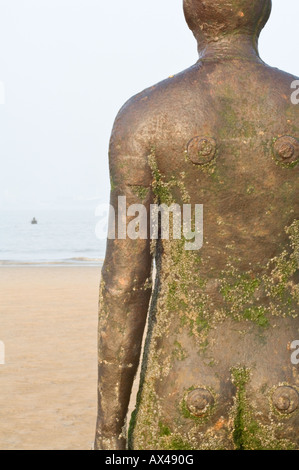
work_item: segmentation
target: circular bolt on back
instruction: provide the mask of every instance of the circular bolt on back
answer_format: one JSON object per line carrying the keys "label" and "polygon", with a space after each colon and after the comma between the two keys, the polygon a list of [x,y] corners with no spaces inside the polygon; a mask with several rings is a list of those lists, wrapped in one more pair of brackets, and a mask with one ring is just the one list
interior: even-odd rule
{"label": "circular bolt on back", "polygon": [[293,388],[289,386],[281,386],[276,389],[272,397],[273,403],[277,410],[282,413],[286,414],[290,414],[297,410],[299,406],[299,395],[297,391]]}
{"label": "circular bolt on back", "polygon": [[188,156],[192,163],[199,165],[204,165],[211,162],[215,158],[217,149],[217,144],[214,138],[208,138],[194,137],[188,144],[187,152]]}
{"label": "circular bolt on back", "polygon": [[186,402],[188,409],[190,413],[196,416],[203,416],[215,402],[214,398],[210,391],[203,389],[199,388],[190,392],[187,397]]}
{"label": "circular bolt on back", "polygon": [[278,139],[274,144],[274,153],[275,157],[278,161],[283,163],[288,164],[296,163],[299,159],[299,142],[296,138],[289,136],[283,136]]}

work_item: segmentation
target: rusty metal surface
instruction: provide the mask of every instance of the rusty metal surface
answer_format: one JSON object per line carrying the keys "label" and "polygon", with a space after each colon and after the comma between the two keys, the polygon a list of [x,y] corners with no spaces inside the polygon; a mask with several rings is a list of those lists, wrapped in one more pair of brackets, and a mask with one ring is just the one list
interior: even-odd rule
{"label": "rusty metal surface", "polygon": [[[148,208],[154,202],[204,204],[204,245],[200,251],[185,252],[178,240],[159,240],[155,246],[148,240],[109,240],[101,288],[99,334],[99,410],[95,449],[126,449],[127,437],[123,431],[133,381],[140,359],[142,339],[147,316],[149,321],[137,407],[130,424],[129,445],[135,449],[299,449],[298,416],[299,370],[291,361],[290,343],[299,338],[299,272],[298,267],[299,245],[299,107],[290,102],[291,84],[296,77],[265,65],[259,57],[257,50],[258,37],[270,14],[271,0],[184,0],[186,19],[198,42],[199,60],[193,67],[139,94],[126,103],[116,119],[110,146],[110,166],[112,182],[111,202],[116,208],[118,196],[127,196],[127,204],[142,203]],[[149,284],[153,259],[156,259],[157,275],[153,288]]]}

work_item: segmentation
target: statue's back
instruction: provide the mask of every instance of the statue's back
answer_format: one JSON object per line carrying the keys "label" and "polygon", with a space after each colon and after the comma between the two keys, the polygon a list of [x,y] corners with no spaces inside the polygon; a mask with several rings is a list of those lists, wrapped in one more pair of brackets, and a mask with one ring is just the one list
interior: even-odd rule
{"label": "statue's back", "polygon": [[[289,443],[274,436],[279,428],[279,412],[272,398],[280,384],[299,386],[289,347],[298,332],[299,178],[297,163],[299,159],[299,109],[290,102],[291,87],[294,77],[250,61],[225,61],[221,62],[203,61],[184,73],[163,83],[154,90],[150,90],[148,99],[153,101],[159,129],[150,158],[150,165],[154,171],[154,192],[159,203],[204,204],[204,244],[200,251],[185,251],[183,241],[159,241],[157,264],[159,273],[151,312],[150,325],[136,420],[131,427],[134,448],[188,448],[190,441],[195,448],[235,448],[237,431],[233,431],[239,410],[248,407],[243,425],[248,427],[248,433],[242,432],[242,447],[256,446],[263,448],[288,447]],[[290,419],[281,434],[294,443],[294,426],[298,426],[297,417],[282,409],[281,420]],[[298,401],[296,388],[282,388],[280,393],[289,395]]]}

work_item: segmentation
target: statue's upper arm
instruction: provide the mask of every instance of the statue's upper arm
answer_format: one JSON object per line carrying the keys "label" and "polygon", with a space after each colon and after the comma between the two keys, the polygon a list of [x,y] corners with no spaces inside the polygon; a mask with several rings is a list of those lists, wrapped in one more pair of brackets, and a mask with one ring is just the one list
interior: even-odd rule
{"label": "statue's upper arm", "polygon": [[118,189],[117,193],[122,191],[125,193],[132,187],[144,187],[149,188],[151,184],[152,176],[150,168],[148,164],[148,156],[150,152],[151,144],[148,138],[149,133],[148,124],[141,109],[137,106],[133,104],[124,107],[118,115],[115,121],[110,141],[109,156],[109,163],[112,189]]}

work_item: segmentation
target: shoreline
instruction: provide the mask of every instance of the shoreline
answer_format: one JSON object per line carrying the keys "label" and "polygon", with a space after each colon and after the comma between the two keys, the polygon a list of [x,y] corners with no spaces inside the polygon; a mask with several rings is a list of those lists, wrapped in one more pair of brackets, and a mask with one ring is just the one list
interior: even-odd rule
{"label": "shoreline", "polygon": [[92,260],[71,259],[69,260],[42,261],[44,260],[38,261],[20,261],[0,260],[0,268],[13,267],[17,268],[20,267],[68,267],[95,267],[101,269],[103,265],[104,259]]}

